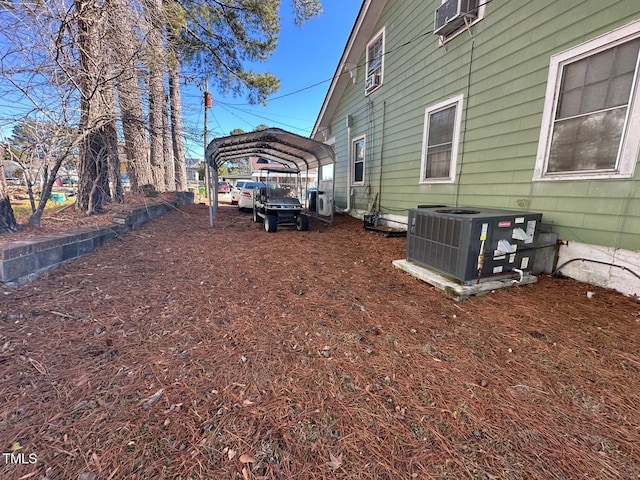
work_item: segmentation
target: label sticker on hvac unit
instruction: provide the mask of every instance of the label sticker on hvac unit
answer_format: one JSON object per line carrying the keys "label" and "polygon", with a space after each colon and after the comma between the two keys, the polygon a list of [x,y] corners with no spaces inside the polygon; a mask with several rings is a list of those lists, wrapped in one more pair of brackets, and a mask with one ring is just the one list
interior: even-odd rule
{"label": "label sticker on hvac unit", "polygon": [[483,225],[482,223],[482,229],[480,239],[481,241],[485,241],[487,238],[488,227],[489,225],[488,223],[484,223]]}
{"label": "label sticker on hvac unit", "polygon": [[503,271],[503,266],[496,266],[493,268],[493,272],[494,274],[498,273],[502,273]]}
{"label": "label sticker on hvac unit", "polygon": [[523,269],[527,269],[529,262],[529,257],[523,257],[521,261],[521,264],[520,268]]}
{"label": "label sticker on hvac unit", "polygon": [[514,223],[518,224],[523,223],[524,223],[525,219],[524,217],[516,217]]}
{"label": "label sticker on hvac unit", "polygon": [[506,227],[510,227],[511,225],[511,221],[507,221],[509,220],[505,221],[501,221],[498,223],[498,227],[502,228]]}

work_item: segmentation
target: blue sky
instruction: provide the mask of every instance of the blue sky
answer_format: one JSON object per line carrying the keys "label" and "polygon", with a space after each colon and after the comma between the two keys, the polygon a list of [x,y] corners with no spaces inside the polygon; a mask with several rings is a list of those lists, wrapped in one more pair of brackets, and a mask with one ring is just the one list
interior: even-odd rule
{"label": "blue sky", "polygon": [[[280,78],[280,90],[270,98],[266,107],[261,105],[249,105],[244,97],[223,97],[210,86],[214,106],[208,111],[209,141],[216,137],[229,135],[231,131],[237,128],[249,131],[262,124],[287,130],[305,136],[310,134],[334,74],[361,5],[361,0],[321,0],[324,13],[299,27],[295,27],[290,0],[282,0],[282,27],[277,49],[267,63],[251,66],[259,71],[268,71]],[[201,91],[193,87],[183,90],[183,111],[187,128],[196,128],[201,139],[204,120]],[[202,146],[189,142],[187,155],[191,157],[202,157],[204,142]],[[306,88],[319,83],[316,87]]]}
{"label": "blue sky", "polygon": [[[262,124],[287,130],[305,136],[310,134],[323,102],[363,0],[321,0],[324,12],[298,28],[294,23],[291,0],[281,0],[281,31],[277,49],[267,62],[249,65],[253,69],[260,72],[269,71],[280,79],[280,90],[269,99],[267,106],[247,104],[246,97],[223,96],[215,90],[214,81],[209,82],[214,101],[213,106],[208,112],[208,140],[229,134],[234,128],[249,131]],[[187,157],[202,158],[204,150],[203,128],[204,124],[203,88],[188,84],[182,88],[182,106],[186,139]],[[28,103],[0,97],[0,141],[11,135],[14,123],[12,119],[27,113],[32,106]],[[183,72],[187,77],[190,73],[187,66]],[[0,34],[0,42],[5,38]]]}

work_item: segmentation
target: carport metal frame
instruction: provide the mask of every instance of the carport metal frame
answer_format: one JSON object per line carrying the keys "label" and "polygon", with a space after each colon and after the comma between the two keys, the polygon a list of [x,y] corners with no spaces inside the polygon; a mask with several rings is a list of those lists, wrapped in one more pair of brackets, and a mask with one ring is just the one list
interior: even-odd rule
{"label": "carport metal frame", "polygon": [[[207,163],[207,167],[213,170],[215,190],[217,193],[218,168],[228,161],[251,156],[256,156],[277,162],[289,168],[296,168],[300,171],[307,172],[311,169],[317,168],[319,174],[321,167],[335,164],[335,153],[332,147],[319,141],[277,128],[270,128],[264,130],[217,138],[211,141],[205,150],[205,159]],[[331,205],[333,205],[333,193],[335,185],[335,170],[334,172],[331,199]],[[333,223],[333,207],[332,209],[329,223]],[[322,221],[328,221],[318,216],[316,211],[316,218]],[[215,195],[216,203],[217,207],[217,195]],[[210,209],[213,208],[210,201]]]}

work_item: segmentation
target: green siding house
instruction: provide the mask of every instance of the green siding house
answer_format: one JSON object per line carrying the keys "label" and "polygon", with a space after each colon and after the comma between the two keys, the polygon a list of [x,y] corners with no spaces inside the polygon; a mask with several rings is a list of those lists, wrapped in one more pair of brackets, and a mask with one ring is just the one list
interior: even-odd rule
{"label": "green siding house", "polygon": [[459,207],[482,207],[539,212],[561,241],[558,263],[565,275],[640,296],[640,122],[640,2],[636,0],[538,0],[531,2],[504,0],[364,0],[311,136],[335,147],[334,194],[336,210],[360,217],[373,205],[387,225],[406,226],[408,210],[426,204]]}

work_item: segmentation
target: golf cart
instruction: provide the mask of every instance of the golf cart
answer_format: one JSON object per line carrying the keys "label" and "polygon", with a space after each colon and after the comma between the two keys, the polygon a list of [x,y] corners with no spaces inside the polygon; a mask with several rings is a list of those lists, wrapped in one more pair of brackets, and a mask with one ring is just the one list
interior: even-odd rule
{"label": "golf cart", "polygon": [[266,232],[272,233],[277,231],[278,225],[294,225],[298,231],[307,231],[309,226],[309,219],[303,208],[301,200],[303,194],[299,169],[266,167],[262,169],[260,181],[265,185],[253,190],[253,222],[263,221]]}

